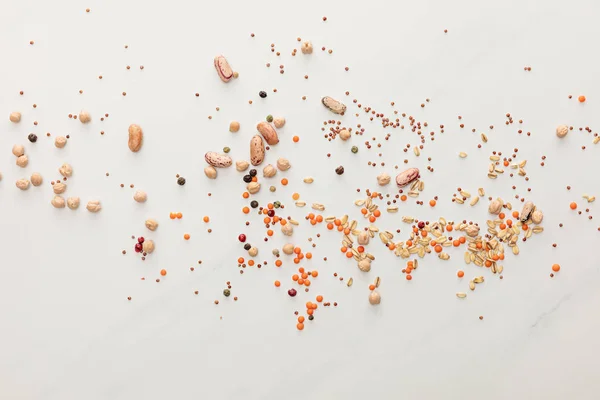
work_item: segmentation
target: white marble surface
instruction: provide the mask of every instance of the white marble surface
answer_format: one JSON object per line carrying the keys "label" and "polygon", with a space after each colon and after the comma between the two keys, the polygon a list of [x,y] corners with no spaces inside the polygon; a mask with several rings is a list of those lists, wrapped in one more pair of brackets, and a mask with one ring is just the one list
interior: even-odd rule
{"label": "white marble surface", "polygon": [[[599,290],[597,204],[584,204],[583,193],[600,195],[598,152],[590,134],[576,131],[560,142],[553,134],[558,123],[597,129],[599,95],[597,44],[599,3],[592,1],[527,1],[295,2],[262,1],[217,3],[172,1],[168,5],[139,1],[5,2],[0,40],[3,55],[0,104],[3,115],[20,110],[24,118],[18,126],[5,119],[0,137],[0,213],[2,244],[0,291],[0,398],[9,400],[132,399],[599,399]],[[470,277],[483,272],[462,262],[462,251],[450,251],[451,261],[426,257],[410,283],[399,273],[404,263],[375,242],[369,248],[378,258],[365,276],[339,252],[339,235],[304,223],[305,209],[294,208],[290,195],[298,190],[306,201],[327,204],[326,214],[360,216],[353,204],[357,188],[375,187],[375,176],[405,159],[422,170],[426,186],[422,200],[440,197],[436,208],[406,202],[397,215],[385,215],[377,224],[383,229],[410,229],[400,221],[401,215],[485,222],[487,201],[472,208],[449,202],[458,185],[473,192],[482,185],[490,196],[526,195],[545,212],[545,232],[522,244],[519,257],[506,256],[503,281],[492,276],[463,302],[454,297],[468,282],[455,277],[459,267]],[[288,213],[303,222],[292,238],[308,250],[307,237],[315,238],[314,258],[303,265],[320,272],[309,293],[288,298],[292,261],[277,270],[269,250],[285,242],[279,233],[266,244],[260,218],[251,215],[252,226],[244,227],[241,175],[234,170],[221,171],[217,181],[208,181],[202,173],[204,152],[230,146],[235,159],[247,157],[247,144],[256,123],[268,114],[286,116],[281,143],[268,153],[267,163],[282,155],[291,159],[290,186],[258,195],[261,202],[282,200]],[[364,139],[382,141],[387,130],[354,111],[353,98],[391,116],[395,108],[429,124],[432,131],[444,123],[446,132],[427,144],[420,158],[401,152],[406,143],[418,144],[416,135],[396,129],[381,149],[365,150]],[[346,99],[351,111],[343,118],[346,125],[364,124],[366,135],[348,143],[324,141],[319,127],[331,116],[318,102],[323,94]],[[74,165],[66,195],[103,201],[103,210],[97,214],[51,208],[51,182],[64,161]],[[493,149],[510,155],[514,146],[528,163],[529,182],[506,176],[491,182],[486,176],[487,157]],[[235,237],[244,231],[270,265],[239,275],[236,260],[243,252]],[[294,311],[318,293],[340,306],[319,310],[303,332],[296,331]],[[225,53],[241,77],[227,86],[218,80],[211,61],[219,53]],[[158,250],[144,263],[133,254],[131,234],[154,239]],[[142,151],[134,155],[125,146],[128,124],[142,124],[146,137]],[[13,182],[38,170],[46,184],[21,193]],[[367,304],[368,285],[377,275],[382,277],[382,302],[377,308]],[[24,171],[16,166],[10,150],[15,142],[24,144],[31,163]],[[289,55],[298,36],[312,41],[316,49],[311,57]],[[504,125],[507,111],[533,134],[529,138]],[[66,115],[89,109],[94,121],[84,126]],[[590,209],[593,221],[568,209],[572,200]],[[134,203],[130,183],[149,194],[146,204]],[[161,225],[154,234],[143,228],[144,218],[156,217]],[[64,150],[53,148],[53,136],[72,135]],[[226,281],[232,281],[236,303],[221,296]],[[236,136],[226,129],[233,118],[243,124]],[[351,288],[333,278],[333,272],[356,281]],[[174,184],[177,172],[188,178],[185,188]],[[478,150],[479,132],[486,132],[490,141]],[[167,219],[172,210],[185,213],[180,222]],[[553,262],[563,267],[553,280],[549,276]],[[154,281],[162,267],[170,272],[158,285]],[[26,141],[30,131],[41,136],[35,145]],[[387,167],[366,167],[370,160],[385,161]],[[312,187],[300,182],[307,174],[316,177]],[[332,172],[341,163],[347,170],[340,178]],[[566,97],[586,94],[586,105]],[[269,51],[271,42],[283,54],[279,58]],[[265,101],[256,96],[263,89],[270,93]],[[356,156],[348,150],[354,143],[361,148]],[[464,161],[456,156],[459,150],[470,154]],[[320,50],[321,45],[334,50],[331,56]],[[302,137],[297,145],[290,140],[295,133]],[[209,226],[200,219],[210,214]],[[458,128],[460,114],[466,129]]]}

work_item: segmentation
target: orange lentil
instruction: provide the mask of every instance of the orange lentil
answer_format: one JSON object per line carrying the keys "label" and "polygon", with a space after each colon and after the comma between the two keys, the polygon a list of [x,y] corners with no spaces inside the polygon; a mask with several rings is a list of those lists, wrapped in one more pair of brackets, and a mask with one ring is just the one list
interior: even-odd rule
{"label": "orange lentil", "polygon": [[374,216],[378,218],[379,216],[380,218],[381,214],[380,210],[375,210],[373,213]]}
{"label": "orange lentil", "polygon": [[430,246],[434,247],[437,243],[435,240],[433,240],[430,242]]}
{"label": "orange lentil", "polygon": [[464,277],[464,272],[461,270],[460,269],[457,273],[457,276],[460,278]]}
{"label": "orange lentil", "polygon": [[435,207],[436,203],[436,201],[432,199],[432,200],[429,201],[429,205],[432,207]]}
{"label": "orange lentil", "polygon": [[333,230],[334,225],[332,223],[328,223],[327,225],[327,229],[329,230]]}
{"label": "orange lentil", "polygon": [[298,136],[294,136],[293,138],[293,142],[297,143],[299,140],[300,140]]}
{"label": "orange lentil", "polygon": [[407,264],[407,266],[412,267],[414,267],[414,262],[412,261],[408,261]]}
{"label": "orange lentil", "polygon": [[401,201],[406,201],[407,200],[407,196],[405,195],[403,195],[400,197]]}
{"label": "orange lentil", "polygon": [[274,232],[273,231],[269,229],[268,231],[267,229],[267,234],[268,236],[272,236]]}
{"label": "orange lentil", "polygon": [[305,271],[306,270],[302,267],[301,267],[297,270],[301,273],[304,273]]}
{"label": "orange lentil", "polygon": [[363,253],[365,250],[364,246],[359,246],[358,245],[357,250],[359,253]]}
{"label": "orange lentil", "polygon": [[413,231],[414,233],[418,233],[419,229],[415,226],[414,228],[413,226]]}
{"label": "orange lentil", "polygon": [[253,177],[252,178],[252,182],[257,182],[258,180],[259,179],[255,176]]}
{"label": "orange lentil", "polygon": [[253,260],[248,260],[248,264],[249,266],[253,266],[255,264]]}
{"label": "orange lentil", "polygon": [[436,245],[434,248],[435,252],[438,253],[442,252],[442,248],[443,249],[441,245]]}
{"label": "orange lentil", "polygon": [[503,213],[499,213],[498,215],[499,219],[503,219],[501,220],[505,219],[505,214]]}
{"label": "orange lentil", "polygon": [[421,235],[422,237],[426,237],[428,236],[428,232],[424,230],[421,231]]}
{"label": "orange lentil", "polygon": [[581,104],[582,103],[586,101],[586,97],[582,95],[581,94],[578,98],[578,100]]}
{"label": "orange lentil", "polygon": [[316,271],[312,271],[311,274],[311,276],[314,278],[318,276],[318,271],[314,270]]}
{"label": "orange lentil", "polygon": [[406,276],[406,280],[410,280],[408,281],[412,280],[412,275],[408,274]]}
{"label": "orange lentil", "polygon": [[492,262],[488,260],[485,261],[485,266],[489,268],[490,267],[492,266]]}
{"label": "orange lentil", "polygon": [[300,197],[301,196],[297,193],[295,193],[292,195],[292,199],[294,200],[298,200]]}
{"label": "orange lentil", "polygon": [[478,249],[482,249],[482,244],[480,243],[476,243],[476,248]]}
{"label": "orange lentil", "polygon": [[285,226],[287,224],[287,220],[286,219],[282,219],[280,220],[279,221],[280,225]]}
{"label": "orange lentil", "polygon": [[577,208],[577,204],[575,202],[571,202],[573,203],[570,203],[570,207],[573,211],[574,210]]}
{"label": "orange lentil", "polygon": [[519,216],[519,212],[517,211],[513,211],[512,214],[513,218],[518,218]]}
{"label": "orange lentil", "polygon": [[274,208],[274,205],[271,203],[269,203],[268,202],[267,207],[269,210]]}
{"label": "orange lentil", "polygon": [[314,219],[311,219],[310,221],[311,225],[316,225],[317,223],[318,222]]}
{"label": "orange lentil", "polygon": [[315,217],[316,216],[312,213],[310,213],[307,215],[308,219],[314,219]]}
{"label": "orange lentil", "polygon": [[335,220],[334,221],[334,222],[336,226],[340,226],[341,224],[341,220],[337,219]]}
{"label": "orange lentil", "polygon": [[312,309],[308,309],[307,312],[308,315],[312,315],[314,314],[314,310]]}
{"label": "orange lentil", "polygon": [[552,265],[552,269],[554,272],[558,272],[560,269],[561,268],[559,264],[554,264]]}
{"label": "orange lentil", "polygon": [[509,162],[505,160],[503,164],[506,168],[507,167],[509,166]]}
{"label": "orange lentil", "polygon": [[298,322],[301,323],[303,323],[305,321],[305,317],[303,316],[299,316],[298,318]]}
{"label": "orange lentil", "polygon": [[350,229],[349,228],[345,228],[344,231],[344,232],[346,235],[350,234]]}
{"label": "orange lentil", "polygon": [[281,180],[281,184],[285,186],[286,185],[288,184],[288,179],[284,178]]}
{"label": "orange lentil", "polygon": [[453,230],[453,226],[449,224],[447,225],[446,226],[446,231],[451,232]]}
{"label": "orange lentil", "polygon": [[176,215],[177,219],[181,219],[183,216],[181,212],[178,212]]}
{"label": "orange lentil", "polygon": [[306,258],[309,259],[313,258],[312,257],[312,253],[308,252],[306,254]]}
{"label": "orange lentil", "polygon": [[297,280],[297,282],[299,285],[303,285],[304,283],[304,279],[300,278]]}
{"label": "orange lentil", "polygon": [[278,216],[274,216],[273,219],[273,223],[276,224],[280,220]]}
{"label": "orange lentil", "polygon": [[276,287],[280,287],[281,283],[280,285],[280,281],[276,280],[274,283],[274,284]]}
{"label": "orange lentil", "polygon": [[297,325],[297,329],[301,331],[302,330],[304,329],[304,324],[302,323],[298,323]]}
{"label": "orange lentil", "polygon": [[505,223],[501,223],[499,226],[501,230],[502,230],[506,229],[507,225]]}
{"label": "orange lentil", "polygon": [[370,216],[369,219],[370,222],[373,223],[376,221],[376,217],[374,216]]}
{"label": "orange lentil", "polygon": [[459,247],[460,245],[460,241],[458,240],[454,240],[453,242],[453,246],[455,247]]}
{"label": "orange lentil", "polygon": [[265,224],[269,224],[271,222],[271,218],[269,217],[265,217],[263,220],[263,221]]}
{"label": "orange lentil", "polygon": [[183,234],[185,235],[183,236],[185,240],[189,240],[190,239],[190,235],[186,233],[187,234]]}
{"label": "orange lentil", "polygon": [[[396,247],[394,243],[390,243],[388,247],[390,251],[396,250],[395,249]],[[410,245],[407,244],[407,246],[411,247],[410,246]]]}
{"label": "orange lentil", "polygon": [[176,214],[174,213],[170,213],[170,219],[175,219],[176,218]]}
{"label": "orange lentil", "polygon": [[243,195],[242,195],[244,199],[250,198],[248,197],[250,196],[249,192],[243,192]]}
{"label": "orange lentil", "polygon": [[316,298],[317,303],[318,302],[322,302],[323,301],[323,297],[322,295],[318,295]]}
{"label": "orange lentil", "polygon": [[311,281],[307,279],[304,281],[304,285],[307,286],[307,287],[311,285]]}
{"label": "orange lentil", "polygon": [[507,224],[510,228],[512,226],[513,222],[511,219],[507,219],[509,220],[506,220],[506,226]]}
{"label": "orange lentil", "polygon": [[366,208],[362,208],[361,211],[362,214],[365,215],[369,212],[368,211]]}
{"label": "orange lentil", "polygon": [[323,216],[321,215],[320,215],[316,216],[316,218],[317,222],[321,223],[323,220]]}
{"label": "orange lentil", "polygon": [[314,303],[311,303],[311,307],[310,308],[314,310],[316,310],[318,307],[318,305]]}
{"label": "orange lentil", "polygon": [[160,275],[162,276],[166,276],[167,272],[165,269],[163,269],[160,271]]}
{"label": "orange lentil", "polygon": [[406,246],[409,247],[413,245],[413,242],[410,240],[409,239],[406,243]]}
{"label": "orange lentil", "polygon": [[413,270],[414,269],[410,266],[407,267],[405,272],[408,274],[410,274]]}
{"label": "orange lentil", "polygon": [[280,260],[276,260],[275,263],[276,266],[279,267],[282,265],[282,261]]}
{"label": "orange lentil", "polygon": [[296,257],[296,258],[293,259],[293,261],[295,264],[299,264],[300,263],[300,259]]}
{"label": "orange lentil", "polygon": [[502,260],[504,260],[505,256],[504,257],[504,253],[500,253],[499,255],[499,259]]}
{"label": "orange lentil", "polygon": [[304,274],[303,272],[301,276],[302,278],[303,279],[307,279],[308,277],[308,275],[305,271]]}
{"label": "orange lentil", "polygon": [[466,242],[466,238],[463,236],[459,238],[459,240],[461,244],[465,244]]}
{"label": "orange lentil", "polygon": [[344,230],[343,226],[338,226],[337,229],[339,232],[343,231]]}
{"label": "orange lentil", "polygon": [[238,261],[238,264],[242,264],[244,263],[244,259],[243,257],[239,257],[237,261]]}
{"label": "orange lentil", "polygon": [[348,258],[352,258],[353,257],[353,253],[350,251],[349,250],[346,254],[347,259]]}
{"label": "orange lentil", "polygon": [[499,260],[499,255],[494,254],[492,257],[492,260],[497,261]]}
{"label": "orange lentil", "polygon": [[248,214],[250,211],[249,207],[243,207],[242,211],[244,212],[242,213]]}
{"label": "orange lentil", "polygon": [[521,225],[522,230],[527,231],[528,229],[528,225],[526,224],[522,224],[522,227]]}
{"label": "orange lentil", "polygon": [[375,290],[375,285],[371,284],[370,286],[369,284],[369,290],[371,290],[371,291]]}
{"label": "orange lentil", "polygon": [[268,214],[268,209],[266,208],[265,207],[262,211],[263,214],[266,215]]}

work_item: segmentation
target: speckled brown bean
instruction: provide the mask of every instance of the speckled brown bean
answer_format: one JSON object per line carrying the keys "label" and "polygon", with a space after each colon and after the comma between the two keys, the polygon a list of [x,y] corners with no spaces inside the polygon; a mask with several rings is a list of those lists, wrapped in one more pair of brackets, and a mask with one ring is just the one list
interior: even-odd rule
{"label": "speckled brown bean", "polygon": [[396,180],[397,186],[400,187],[404,187],[406,186],[415,180],[419,177],[419,169],[415,168],[411,168],[397,175]]}
{"label": "speckled brown bean", "polygon": [[207,152],[205,155],[205,161],[210,165],[217,168],[224,168],[228,167],[232,165],[232,161],[231,157],[223,154],[219,154],[215,152]]}
{"label": "speckled brown bean", "polygon": [[226,83],[230,81],[233,77],[233,71],[225,57],[221,55],[214,58],[214,65],[216,69],[221,80]]}
{"label": "speckled brown bean", "polygon": [[265,149],[263,140],[261,136],[256,135],[251,139],[250,146],[250,160],[253,166],[257,166],[261,164],[264,160],[265,154]]}
{"label": "speckled brown bean", "polygon": [[270,145],[274,145],[278,143],[279,142],[278,135],[274,128],[268,123],[263,121],[257,124],[257,129],[259,132],[264,138],[266,142]]}

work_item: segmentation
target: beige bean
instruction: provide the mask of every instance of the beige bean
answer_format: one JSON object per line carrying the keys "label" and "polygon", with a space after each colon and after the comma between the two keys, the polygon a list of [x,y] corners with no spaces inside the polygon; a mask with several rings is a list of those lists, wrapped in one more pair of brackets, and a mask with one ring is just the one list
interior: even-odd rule
{"label": "beige bean", "polygon": [[204,170],[205,175],[210,179],[216,179],[217,175],[217,171],[214,167],[209,165],[210,166],[205,167]]}
{"label": "beige bean", "polygon": [[20,122],[21,118],[21,113],[19,112],[12,112],[9,116],[9,120],[14,123],[16,123]]}
{"label": "beige bean", "polygon": [[24,146],[20,145],[14,145],[12,149],[12,153],[17,157],[24,155]]}

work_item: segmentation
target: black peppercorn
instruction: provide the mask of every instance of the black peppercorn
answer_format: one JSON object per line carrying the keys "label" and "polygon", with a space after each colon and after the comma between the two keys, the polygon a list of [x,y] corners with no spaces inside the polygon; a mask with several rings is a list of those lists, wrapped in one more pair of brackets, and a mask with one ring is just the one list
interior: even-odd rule
{"label": "black peppercorn", "polygon": [[252,182],[252,176],[247,174],[248,175],[244,175],[243,180],[244,182],[248,183]]}
{"label": "black peppercorn", "polygon": [[245,250],[247,251],[251,249],[251,245],[248,243],[247,242],[244,246],[244,250]]}
{"label": "black peppercorn", "polygon": [[340,166],[336,168],[335,171],[338,175],[342,175],[344,172],[344,167],[342,166]]}
{"label": "black peppercorn", "polygon": [[309,315],[308,318],[310,321],[314,320],[314,316],[313,315]]}
{"label": "black peppercorn", "polygon": [[36,142],[38,138],[36,134],[32,133],[28,135],[28,139],[31,143],[35,143]]}
{"label": "black peppercorn", "polygon": [[250,202],[250,204],[252,208],[257,208],[258,206],[258,202],[254,200]]}
{"label": "black peppercorn", "polygon": [[274,217],[275,215],[275,211],[271,209],[272,210],[268,210],[267,215],[270,217]]}
{"label": "black peppercorn", "polygon": [[257,175],[257,171],[256,169],[252,169],[249,171],[249,175],[252,177],[256,176]]}
{"label": "black peppercorn", "polygon": [[177,184],[182,186],[185,185],[186,181],[185,178],[181,177],[179,177],[177,181]]}
{"label": "black peppercorn", "polygon": [[259,95],[261,98],[265,98],[267,97],[267,93],[265,91],[261,91],[260,90]]}

